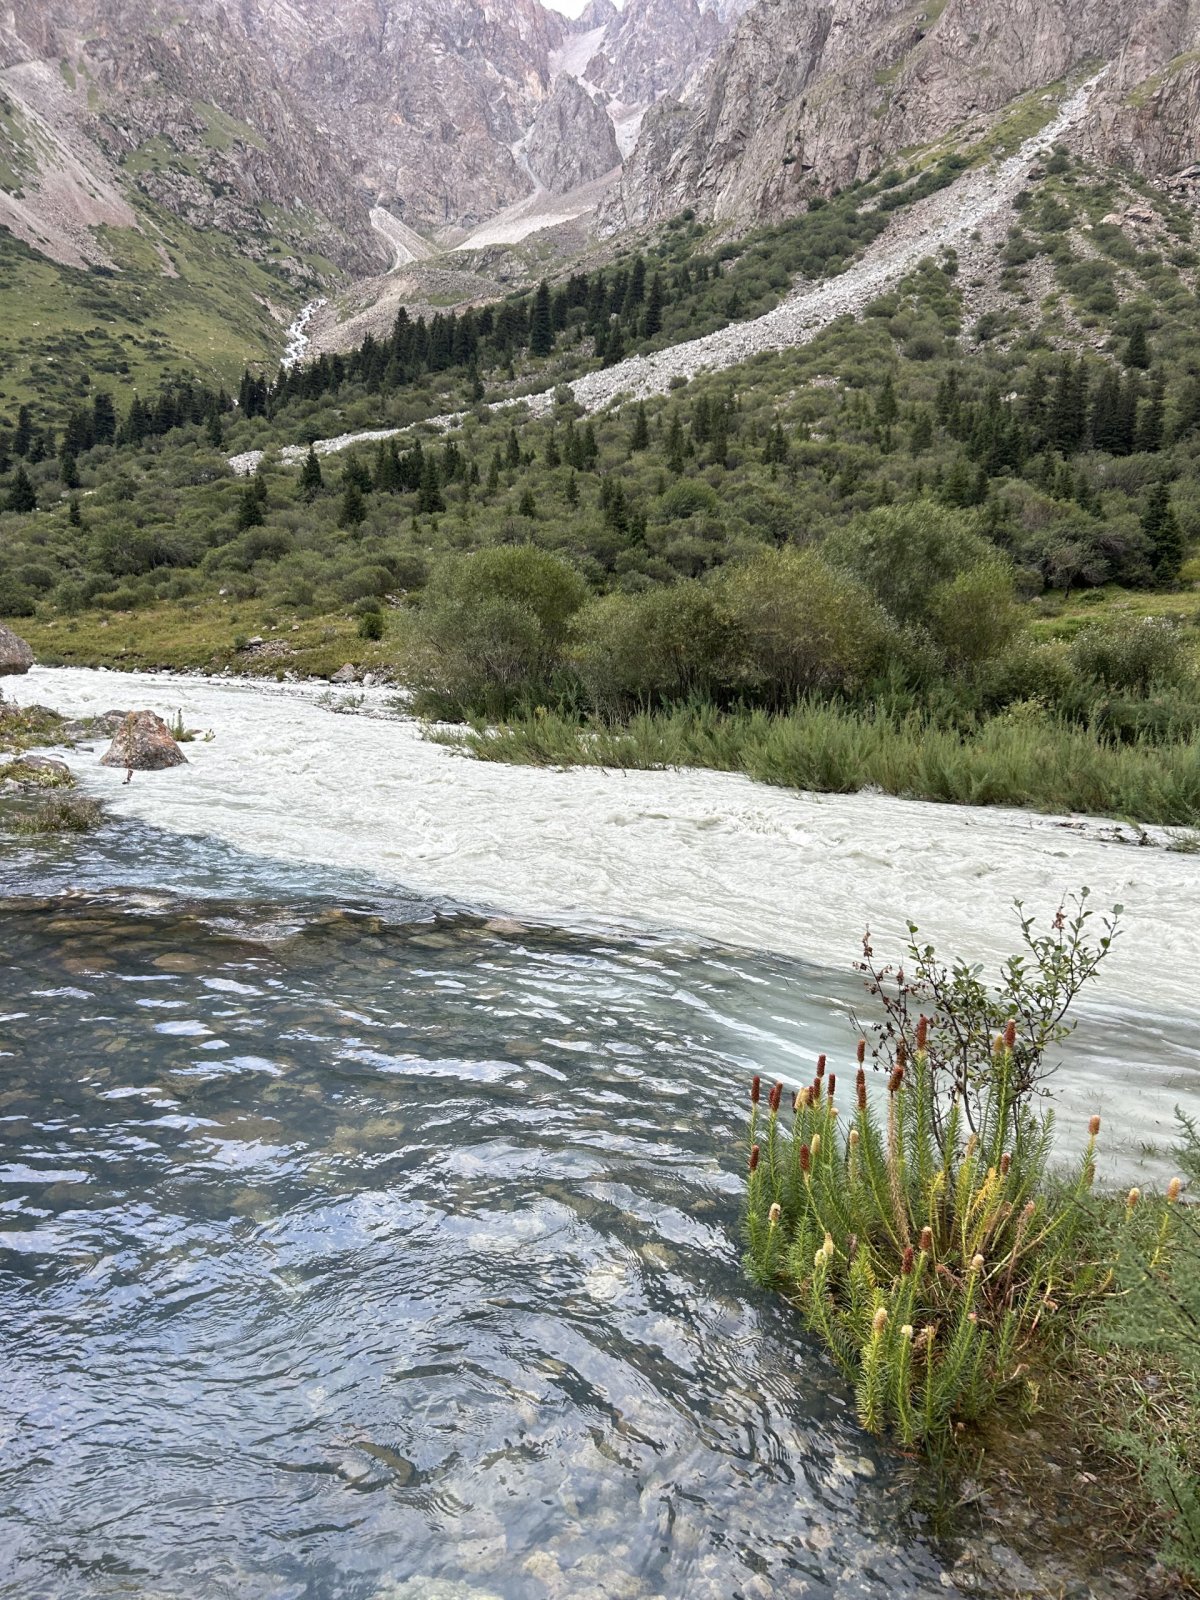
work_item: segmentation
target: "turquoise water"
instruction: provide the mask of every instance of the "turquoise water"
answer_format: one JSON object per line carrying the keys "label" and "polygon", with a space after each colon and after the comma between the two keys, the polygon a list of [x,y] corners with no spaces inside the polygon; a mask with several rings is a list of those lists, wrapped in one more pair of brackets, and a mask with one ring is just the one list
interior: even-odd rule
{"label": "turquoise water", "polygon": [[1,858],[0,1099],[0,1595],[304,1597],[310,1600],[681,1596],[916,1595],[943,1592],[939,1564],[906,1510],[907,1480],[856,1428],[846,1390],[779,1301],[751,1290],[739,1270],[738,1213],[746,1079],[757,1066],[810,1063],[809,1047],[841,1025],[840,1001],[805,997],[805,970],[683,940],[581,936],[501,924],[336,873],[291,872],[220,846],[121,823],[76,846],[11,849]]}

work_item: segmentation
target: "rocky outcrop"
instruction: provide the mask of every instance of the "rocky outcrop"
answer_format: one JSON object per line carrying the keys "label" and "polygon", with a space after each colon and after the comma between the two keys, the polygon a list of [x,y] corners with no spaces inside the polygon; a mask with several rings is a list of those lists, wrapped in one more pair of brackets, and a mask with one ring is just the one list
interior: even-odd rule
{"label": "rocky outcrop", "polygon": [[128,712],[102,759],[101,765],[133,771],[161,770],[186,763],[186,758],[166,724],[151,710]]}
{"label": "rocky outcrop", "polygon": [[526,164],[537,182],[552,193],[563,193],[604,176],[621,164],[613,124],[605,108],[573,77],[565,74],[557,79],[553,93],[541,108],[523,147]]}
{"label": "rocky outcrop", "polygon": [[4,626],[0,624],[0,676],[23,675],[31,669],[35,662],[34,653],[26,641]]}
{"label": "rocky outcrop", "polygon": [[609,27],[602,50],[585,69],[586,77],[619,103],[648,106],[665,95],[678,95],[713,56],[727,31],[715,9],[698,5],[695,0],[628,0],[616,28]]}
{"label": "rocky outcrop", "polygon": [[986,136],[990,121],[1014,102],[1104,62],[1113,63],[1110,86],[1097,102],[1095,126],[1078,134],[1106,157],[1165,172],[1195,155],[1182,149],[1194,127],[1200,64],[1181,60],[1200,24],[1183,0],[1155,0],[1147,7],[1113,6],[1106,0],[948,0],[942,8],[898,6],[895,0],[761,0],[741,19],[705,74],[683,96],[683,114],[649,116],[624,172],[620,202],[608,222],[651,222],[690,206],[711,217],[743,221],[787,215],[803,209],[809,198],[874,172],[901,151],[926,146],[957,129],[965,141]]}

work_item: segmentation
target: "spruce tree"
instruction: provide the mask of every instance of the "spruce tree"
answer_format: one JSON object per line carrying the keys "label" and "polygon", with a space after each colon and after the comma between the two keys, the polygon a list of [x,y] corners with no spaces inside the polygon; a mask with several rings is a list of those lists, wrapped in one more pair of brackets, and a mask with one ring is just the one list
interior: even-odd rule
{"label": "spruce tree", "polygon": [[650,439],[647,415],[644,402],[639,401],[635,411],[634,422],[630,438],[630,452],[644,451],[649,447]]}
{"label": "spruce tree", "polygon": [[206,422],[206,436],[209,444],[215,449],[221,449],[224,444],[224,430],[219,412],[214,408],[209,412]]}
{"label": "spruce tree", "polygon": [[561,463],[561,456],[558,444],[557,431],[552,425],[548,436],[545,455],[546,466],[552,469],[558,467]]}
{"label": "spruce tree", "polygon": [[511,470],[515,470],[521,465],[521,454],[519,440],[515,428],[510,427],[506,440],[505,464]]}
{"label": "spruce tree", "polygon": [[1156,580],[1161,583],[1171,583],[1177,579],[1183,564],[1184,542],[1181,528],[1171,502],[1169,486],[1163,479],[1152,488],[1142,518],[1142,530],[1147,539],[1149,560]]}
{"label": "spruce tree", "polygon": [[889,371],[886,375],[876,401],[876,420],[880,427],[886,429],[891,427],[898,420],[899,408],[896,396],[893,377]]}
{"label": "spruce tree", "polygon": [[522,490],[517,509],[518,515],[531,519],[535,518],[537,514],[537,507],[536,500],[531,487],[526,483]]}
{"label": "spruce tree", "polygon": [[92,431],[96,445],[114,444],[117,434],[117,421],[115,409],[111,396],[105,392],[98,392],[93,396],[92,411]]}
{"label": "spruce tree", "polygon": [[441,491],[437,462],[431,452],[426,457],[421,482],[418,492],[416,509],[419,514],[435,514],[446,511],[446,504]]}
{"label": "spruce tree", "polygon": [[647,296],[642,322],[642,336],[647,339],[655,337],[662,329],[662,317],[664,302],[664,293],[661,275],[656,272],[651,279]]}
{"label": "spruce tree", "polygon": [[320,461],[311,443],[302,468],[299,481],[299,492],[302,499],[311,503],[322,490],[324,482]]}
{"label": "spruce tree", "polygon": [[261,497],[253,481],[242,490],[236,520],[236,528],[240,533],[262,524],[264,520]]}
{"label": "spruce tree", "polygon": [[24,458],[28,456],[33,439],[33,429],[29,409],[25,404],[19,408],[17,424],[12,437],[12,453],[19,458]]}
{"label": "spruce tree", "polygon": [[71,495],[68,510],[68,524],[72,527],[77,529],[82,528],[83,524],[80,502],[77,495]]}
{"label": "spruce tree", "polygon": [[567,504],[573,509],[578,506],[580,497],[576,473],[572,470],[568,477],[564,493]]}
{"label": "spruce tree", "polygon": [[23,514],[37,511],[37,497],[32,483],[23,465],[18,467],[10,486],[7,498],[7,509],[12,512]]}
{"label": "spruce tree", "polygon": [[529,346],[531,355],[541,357],[550,355],[554,344],[554,336],[549,285],[543,279],[535,292],[530,313]]}
{"label": "spruce tree", "polygon": [[338,526],[345,529],[357,528],[365,519],[368,510],[363,493],[357,482],[344,476],[344,489],[339,509]]}
{"label": "spruce tree", "polygon": [[1125,354],[1125,366],[1139,370],[1146,370],[1152,365],[1146,326],[1141,322],[1137,322],[1130,331]]}
{"label": "spruce tree", "polygon": [[59,476],[61,482],[66,489],[73,490],[79,488],[80,482],[75,456],[65,451],[60,458]]}

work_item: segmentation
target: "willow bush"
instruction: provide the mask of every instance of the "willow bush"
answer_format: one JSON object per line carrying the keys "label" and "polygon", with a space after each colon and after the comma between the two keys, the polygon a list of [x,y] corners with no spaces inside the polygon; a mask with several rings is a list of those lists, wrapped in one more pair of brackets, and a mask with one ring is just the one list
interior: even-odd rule
{"label": "willow bush", "polygon": [[[859,1418],[867,1429],[936,1455],[954,1444],[968,1427],[1005,1403],[1024,1413],[1036,1406],[1039,1383],[1098,1306],[1120,1290],[1118,1267],[1141,1194],[1131,1189],[1115,1226],[1099,1224],[1092,1193],[1100,1118],[1092,1117],[1083,1154],[1066,1177],[1050,1173],[1053,1115],[1036,1100],[1045,1051],[1068,1030],[1063,1013],[1110,947],[1114,923],[1092,944],[1083,896],[1071,915],[1061,910],[1050,933],[1039,938],[1024,919],[1025,953],[1010,960],[997,991],[984,988],[975,969],[939,966],[930,947],[911,946],[914,977],[876,967],[867,944],[867,984],[884,1005],[875,1058],[884,1069],[872,1093],[863,1038],[850,1105],[838,1102],[836,1077],[821,1056],[812,1082],[787,1095],[779,1082],[764,1096],[759,1078],[752,1085],[747,1220],[748,1265],[757,1282],[784,1291],[854,1385]],[[1170,1248],[1172,1207],[1166,1206],[1152,1247],[1155,1261]],[[999,1016],[1002,1026],[991,1039],[982,1030]]]}

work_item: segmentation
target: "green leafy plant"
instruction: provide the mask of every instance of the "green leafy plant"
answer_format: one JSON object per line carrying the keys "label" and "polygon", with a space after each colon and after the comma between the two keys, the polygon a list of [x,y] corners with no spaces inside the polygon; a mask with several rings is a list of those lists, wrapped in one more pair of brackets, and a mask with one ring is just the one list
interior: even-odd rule
{"label": "green leafy plant", "polygon": [[[1100,1119],[1093,1116],[1083,1157],[1066,1180],[1049,1174],[1053,1119],[1036,1101],[1047,1047],[1066,1032],[1063,1013],[1112,945],[1116,912],[1098,943],[1089,940],[1084,896],[1073,917],[1061,910],[1050,933],[1039,936],[1022,916],[1025,951],[1007,962],[999,989],[989,993],[974,968],[940,966],[931,947],[915,948],[915,981],[876,967],[867,944],[867,983],[885,1002],[875,1050],[888,1069],[869,1086],[866,1039],[860,1041],[853,1104],[846,1112],[836,1100],[836,1078],[820,1058],[814,1079],[785,1101],[783,1084],[772,1087],[763,1106],[760,1080],[752,1084],[747,1219],[748,1266],[758,1282],[783,1289],[853,1383],[862,1425],[937,1455],[954,1445],[967,1427],[1004,1404],[1023,1412],[1037,1405],[1039,1384],[1091,1309],[1118,1290],[1117,1265],[1126,1224],[1109,1233],[1093,1224],[1092,1194]],[[932,1017],[912,1009],[917,996],[933,1000]],[[1133,1190],[1123,1211],[1131,1222],[1140,1196]],[[1000,1014],[1002,1032],[985,1032]]]}

